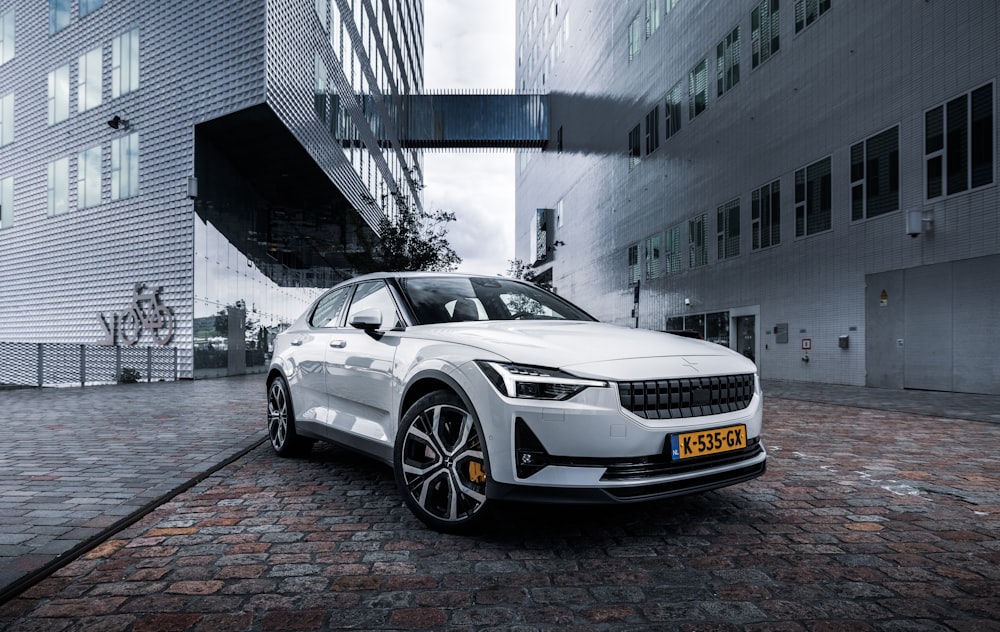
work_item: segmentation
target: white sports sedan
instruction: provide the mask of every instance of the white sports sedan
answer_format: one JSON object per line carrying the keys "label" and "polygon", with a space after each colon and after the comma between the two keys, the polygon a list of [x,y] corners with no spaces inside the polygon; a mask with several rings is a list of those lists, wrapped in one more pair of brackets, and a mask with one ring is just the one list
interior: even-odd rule
{"label": "white sports sedan", "polygon": [[663,333],[602,324],[559,296],[526,282],[506,278],[438,273],[394,273],[361,276],[337,286],[323,295],[277,339],[267,379],[268,431],[273,448],[281,457],[301,454],[317,440],[329,441],[370,455],[392,466],[401,495],[418,518],[434,529],[452,532],[468,531],[481,521],[493,500],[509,500],[560,503],[629,503],[703,491],[749,480],[765,473],[766,453],[761,441],[762,397],[754,363],[718,344]]}

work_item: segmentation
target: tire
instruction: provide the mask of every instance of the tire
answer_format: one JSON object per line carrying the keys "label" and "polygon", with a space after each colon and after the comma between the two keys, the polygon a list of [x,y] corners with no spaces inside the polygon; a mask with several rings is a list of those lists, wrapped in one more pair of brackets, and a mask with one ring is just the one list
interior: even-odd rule
{"label": "tire", "polygon": [[425,524],[438,531],[450,533],[467,533],[481,523],[487,511],[486,484],[488,476],[488,461],[479,421],[458,396],[450,391],[440,390],[424,395],[410,407],[402,418],[394,445],[394,472],[397,485],[408,507]]}
{"label": "tire", "polygon": [[282,377],[275,377],[268,386],[267,405],[267,426],[270,442],[275,452],[282,457],[292,457],[302,455],[311,448],[313,442],[302,438],[297,433],[295,429],[293,408],[287,384]]}

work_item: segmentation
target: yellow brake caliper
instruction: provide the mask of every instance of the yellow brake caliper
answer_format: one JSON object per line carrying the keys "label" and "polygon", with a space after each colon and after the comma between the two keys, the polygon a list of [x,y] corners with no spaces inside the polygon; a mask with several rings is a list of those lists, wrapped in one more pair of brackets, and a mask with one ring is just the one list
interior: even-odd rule
{"label": "yellow brake caliper", "polygon": [[486,474],[483,468],[483,463],[476,461],[470,461],[468,468],[469,478],[471,482],[478,484],[484,483],[486,479]]}

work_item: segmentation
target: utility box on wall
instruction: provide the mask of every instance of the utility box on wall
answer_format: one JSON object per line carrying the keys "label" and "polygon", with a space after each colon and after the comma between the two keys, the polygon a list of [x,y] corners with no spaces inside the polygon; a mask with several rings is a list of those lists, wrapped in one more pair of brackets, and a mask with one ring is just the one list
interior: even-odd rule
{"label": "utility box on wall", "polygon": [[840,335],[838,343],[840,348],[843,349],[849,349],[849,335]]}

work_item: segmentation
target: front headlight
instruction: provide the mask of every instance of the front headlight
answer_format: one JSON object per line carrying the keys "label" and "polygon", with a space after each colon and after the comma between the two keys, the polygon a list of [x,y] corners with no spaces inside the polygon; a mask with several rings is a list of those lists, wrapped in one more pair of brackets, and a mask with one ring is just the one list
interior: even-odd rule
{"label": "front headlight", "polygon": [[589,387],[608,387],[608,382],[578,378],[556,369],[545,368],[488,361],[476,361],[477,365],[487,378],[502,395],[512,398],[551,400],[567,400]]}

